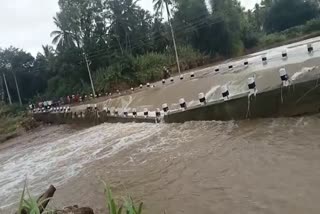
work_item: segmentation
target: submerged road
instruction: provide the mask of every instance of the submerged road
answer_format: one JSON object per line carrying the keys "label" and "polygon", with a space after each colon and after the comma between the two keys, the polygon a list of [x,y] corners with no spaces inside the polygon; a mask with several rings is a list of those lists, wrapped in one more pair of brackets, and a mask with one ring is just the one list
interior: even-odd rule
{"label": "submerged road", "polygon": [[[276,88],[279,88],[282,83],[280,78],[279,71],[281,68],[285,68],[293,83],[319,78],[320,72],[320,37],[315,38],[284,46],[245,56],[240,59],[227,61],[218,65],[202,69],[194,70],[184,74],[184,79],[180,81],[179,76],[174,77],[174,84],[168,79],[164,85],[160,82],[153,83],[156,88],[148,88],[144,85],[144,89],[115,98],[99,102],[98,106],[101,110],[105,107],[112,109],[117,108],[121,111],[126,108],[129,110],[135,108],[142,112],[145,107],[154,112],[157,108],[161,108],[162,104],[167,103],[170,109],[175,109],[179,108],[179,99],[184,98],[189,106],[199,105],[198,96],[201,92],[205,94],[208,101],[215,101],[222,98],[220,86],[228,85],[230,96],[246,93],[248,89],[247,79],[255,75],[258,92],[262,92]],[[86,105],[72,107],[72,111],[81,111],[85,109]],[[307,45],[307,44],[312,43],[314,50],[313,54],[308,54]],[[267,57],[267,63],[262,63],[262,56]],[[284,51],[288,54],[287,58],[281,57]],[[195,72],[195,78],[190,77],[191,72]],[[246,60],[248,62],[248,66],[243,65]],[[228,69],[231,64],[233,69]],[[219,71],[215,71],[218,67]]]}
{"label": "submerged road", "polygon": [[[97,214],[106,213],[102,179],[113,187],[114,193],[119,199],[129,194],[136,200],[142,200],[145,205],[145,212],[155,214],[172,213],[176,214],[213,213],[263,213],[318,214],[320,209],[318,201],[320,194],[320,131],[320,115],[302,117],[220,122],[189,122],[182,124],[134,124],[104,124],[90,128],[82,128],[63,125],[43,127],[0,145],[0,214],[14,213],[25,179],[32,193],[39,194],[51,184],[57,187],[56,195],[50,206],[60,208],[64,206],[76,204],[93,207]],[[237,61],[229,61],[220,65],[220,72],[215,72],[215,67],[198,70],[194,79],[190,79],[188,74],[184,74],[186,78],[181,82],[177,76],[174,84],[167,83],[163,86],[161,82],[156,83],[156,88],[146,88],[142,91],[100,103],[101,108],[105,105],[123,108],[159,108],[164,103],[168,103],[171,108],[177,108],[179,98],[184,97],[189,105],[197,105],[199,92],[204,92],[209,100],[219,99],[221,95],[219,86],[229,83],[231,96],[247,90],[247,78],[256,73],[258,90],[263,91],[278,87],[281,83],[278,70],[282,67],[286,68],[291,78],[298,82],[310,78],[317,78],[319,71],[320,43],[314,39],[254,54]],[[314,55],[308,55],[306,47],[307,42],[314,42]],[[269,60],[267,65],[261,64],[261,56],[265,52]],[[282,60],[281,54],[285,48],[288,53],[288,60]],[[243,61],[249,59],[249,67],[243,67]],[[233,71],[226,68],[231,64],[235,65]],[[79,111],[86,106],[77,106]]]}

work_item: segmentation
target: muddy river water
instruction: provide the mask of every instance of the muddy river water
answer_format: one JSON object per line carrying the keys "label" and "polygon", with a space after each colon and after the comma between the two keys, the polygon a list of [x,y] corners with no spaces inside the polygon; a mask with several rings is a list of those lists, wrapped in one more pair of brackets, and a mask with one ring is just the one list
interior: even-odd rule
{"label": "muddy river water", "polygon": [[[120,198],[130,194],[135,200],[145,202],[145,213],[160,214],[183,213],[187,214],[204,213],[239,213],[243,214],[258,213],[318,214],[320,210],[320,115],[291,118],[277,118],[221,122],[188,122],[184,124],[105,124],[89,128],[84,128],[65,126],[46,126],[0,145],[0,213],[7,214],[14,212],[13,206],[18,200],[26,179],[30,190],[34,194],[42,193],[51,183],[57,187],[57,192],[50,206],[59,208],[74,204],[93,207],[96,213],[106,213],[102,180],[111,185],[116,196]],[[262,91],[281,84],[278,69],[288,63],[286,67],[290,76],[299,76],[311,72],[320,73],[320,48],[319,37],[309,41],[314,42],[315,51],[313,56],[308,55],[306,48],[306,41],[285,47],[289,54],[288,62],[280,58],[284,47],[276,48],[268,51],[269,62],[267,66],[261,65],[261,52],[250,56],[250,67],[244,68],[241,60],[230,73],[225,67],[233,61],[221,65],[221,73],[214,73],[214,67],[199,70],[196,74],[197,78],[136,93],[105,102],[118,107],[160,107],[165,101],[172,106],[183,96],[189,101],[196,100],[199,92],[204,92],[214,98],[222,95],[215,90],[216,86],[229,82],[230,94],[245,90],[247,77],[256,72],[258,88]]]}
{"label": "muddy river water", "polygon": [[27,178],[30,190],[36,193],[43,191],[50,184],[56,185],[58,190],[52,206],[60,207],[65,205],[76,204],[95,207],[97,213],[103,213],[104,209],[103,187],[101,179],[113,186],[116,196],[132,195],[136,200],[144,200],[146,213],[225,213],[319,213],[320,207],[318,200],[320,196],[320,119],[317,115],[308,117],[219,122],[190,122],[183,124],[105,124],[87,129],[76,130],[66,126],[56,126],[43,128],[38,131],[16,139],[1,146],[0,155],[0,187],[0,205],[4,207],[2,213],[10,213],[5,205],[17,201],[25,179]]}

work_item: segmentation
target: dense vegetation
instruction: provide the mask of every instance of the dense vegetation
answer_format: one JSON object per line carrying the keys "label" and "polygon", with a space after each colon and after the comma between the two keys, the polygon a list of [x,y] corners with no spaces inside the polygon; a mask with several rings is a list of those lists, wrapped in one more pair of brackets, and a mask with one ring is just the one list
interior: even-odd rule
{"label": "dense vegetation", "polygon": [[[319,11],[319,0],[264,0],[253,9],[246,11],[237,0],[210,0],[208,5],[202,0],[154,0],[155,9],[154,15],[138,6],[135,0],[59,0],[60,10],[53,19],[57,29],[51,33],[54,47],[49,45],[43,46],[43,51],[35,57],[25,51],[12,47],[0,50],[0,100],[9,102],[5,80],[13,100],[17,103],[20,91],[23,103],[36,97],[45,99],[79,93],[90,93],[91,89],[87,68],[87,63],[91,70],[96,91],[106,92],[118,89],[122,89],[162,78],[162,72],[163,66],[171,67],[173,72],[177,72],[173,38],[177,42],[181,71],[207,63],[209,58],[229,57],[243,54],[248,49],[259,47],[266,47],[275,43],[284,41],[320,30]],[[174,38],[172,35],[171,26],[173,30]]]}
{"label": "dense vegetation", "polygon": [[23,132],[26,131],[30,130],[37,127],[39,124],[26,113],[23,108],[18,105],[14,105],[10,106],[6,105],[1,105],[0,103],[0,144],[6,141],[7,140],[17,136]]}

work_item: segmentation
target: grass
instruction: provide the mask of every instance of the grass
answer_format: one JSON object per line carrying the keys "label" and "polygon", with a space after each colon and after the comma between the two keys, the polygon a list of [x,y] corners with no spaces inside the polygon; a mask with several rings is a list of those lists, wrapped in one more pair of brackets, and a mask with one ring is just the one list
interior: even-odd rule
{"label": "grass", "polygon": [[4,105],[0,104],[0,143],[1,143],[18,135],[21,131],[26,130],[30,130],[38,126],[38,124],[26,113],[24,108],[19,106],[14,105],[12,106]]}
{"label": "grass", "polygon": [[21,124],[25,117],[23,113],[18,112],[15,108],[4,105],[0,105],[0,143],[5,141],[15,136],[16,136],[18,131],[21,126]]}
{"label": "grass", "polygon": [[[104,186],[104,190],[106,203],[106,206],[108,210],[108,214],[142,214],[143,207],[143,203],[142,202],[137,205],[134,203],[133,199],[129,196],[122,201],[122,203],[117,203],[113,195],[111,188],[104,182],[103,181]],[[51,199],[51,198],[47,199],[38,202],[36,198],[32,197],[27,187],[26,186],[26,181],[19,201],[19,205],[18,209],[17,214],[41,214],[39,208],[40,205],[44,202]],[[51,214],[55,213],[55,211],[46,209],[41,213],[47,214]]]}
{"label": "grass", "polygon": [[[42,204],[46,201],[50,200],[52,198],[48,198],[42,201],[38,201],[36,198],[32,197],[27,187],[26,186],[26,181],[20,198],[18,211],[17,214],[41,214],[39,207]],[[45,214],[52,214],[55,212],[53,211],[46,210],[41,213]],[[28,196],[26,199],[26,191]]]}
{"label": "grass", "polygon": [[143,203],[141,202],[137,207],[134,203],[133,200],[130,196],[124,200],[123,204],[120,204],[120,205],[116,203],[114,198],[112,192],[111,188],[104,183],[105,188],[104,186],[105,193],[106,203],[109,213],[110,214],[120,214],[124,213],[127,214],[142,214]]}

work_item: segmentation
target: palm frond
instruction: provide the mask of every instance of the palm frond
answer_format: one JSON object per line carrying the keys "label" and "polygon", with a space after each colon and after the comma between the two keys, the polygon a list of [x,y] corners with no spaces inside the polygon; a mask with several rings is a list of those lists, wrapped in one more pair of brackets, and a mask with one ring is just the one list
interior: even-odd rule
{"label": "palm frond", "polygon": [[60,43],[60,41],[61,35],[57,35],[53,38],[52,43],[56,45],[56,44]]}
{"label": "palm frond", "polygon": [[58,30],[54,30],[56,31],[52,31],[50,34],[50,37],[53,37],[57,35],[61,35],[62,33],[62,32]]}

